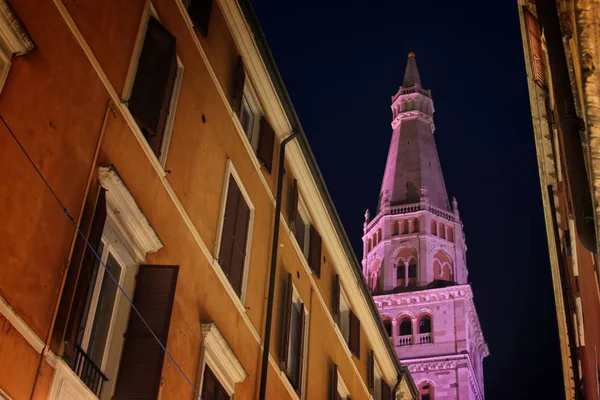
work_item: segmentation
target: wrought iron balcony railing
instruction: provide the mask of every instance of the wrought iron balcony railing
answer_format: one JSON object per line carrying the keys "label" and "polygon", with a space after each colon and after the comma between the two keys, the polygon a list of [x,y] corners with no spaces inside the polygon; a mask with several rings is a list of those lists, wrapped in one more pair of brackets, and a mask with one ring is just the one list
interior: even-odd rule
{"label": "wrought iron balcony railing", "polygon": [[100,369],[93,361],[83,350],[79,345],[77,345],[75,355],[71,364],[71,368],[91,391],[98,397],[100,396],[104,382],[108,381],[108,378],[104,375]]}

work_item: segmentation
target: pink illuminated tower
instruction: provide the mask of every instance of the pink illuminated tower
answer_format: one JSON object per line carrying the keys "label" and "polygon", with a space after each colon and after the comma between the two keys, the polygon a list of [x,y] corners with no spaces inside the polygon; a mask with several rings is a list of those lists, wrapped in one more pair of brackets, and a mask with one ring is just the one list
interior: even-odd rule
{"label": "pink illuminated tower", "polygon": [[456,199],[450,206],[434,139],[433,104],[430,90],[423,90],[414,54],[410,52],[403,82],[397,94],[392,97],[393,131],[379,198],[378,210],[371,220],[368,210],[365,216],[363,241],[364,245],[363,272],[399,359],[410,371],[419,390],[421,400],[484,400],[483,359],[489,354],[473,301],[473,294],[467,278],[466,245]]}

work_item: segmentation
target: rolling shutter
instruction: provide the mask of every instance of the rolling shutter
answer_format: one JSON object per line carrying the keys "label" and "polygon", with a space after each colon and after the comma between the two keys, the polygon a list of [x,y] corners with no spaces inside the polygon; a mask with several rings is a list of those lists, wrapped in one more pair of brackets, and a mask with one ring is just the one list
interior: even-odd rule
{"label": "rolling shutter", "polygon": [[232,85],[231,100],[232,107],[235,113],[239,116],[241,111],[242,102],[244,85],[245,81],[245,73],[243,61],[242,57],[238,55],[234,73]]}
{"label": "rolling shutter", "polygon": [[341,292],[339,275],[335,275],[333,279],[332,288],[332,315],[335,322],[339,325],[340,321],[340,300]]}
{"label": "rolling shutter", "polygon": [[310,242],[308,262],[311,269],[318,277],[320,277],[321,269],[321,254],[322,240],[317,230],[311,225],[310,228]]}
{"label": "rolling shutter", "polygon": [[[65,353],[69,359],[72,359],[79,336],[84,327],[84,316],[86,300],[91,286],[95,268],[104,268],[97,264],[100,262],[84,240],[80,245],[85,247],[83,259],[79,273],[68,322],[65,337]],[[98,196],[90,229],[88,236],[88,241],[96,252],[99,248],[106,219],[107,212],[105,196],[106,190],[101,187]]]}
{"label": "rolling shutter", "polygon": [[289,210],[289,216],[288,214],[290,229],[293,232],[295,232],[295,227],[297,214],[299,197],[298,188],[298,184],[295,178],[290,189]]}
{"label": "rolling shutter", "polygon": [[349,347],[352,353],[358,358],[360,358],[360,321],[356,315],[349,309],[349,325],[350,329],[349,336]]}
{"label": "rolling shutter", "polygon": [[141,53],[129,104],[129,109],[143,132],[146,139],[156,155],[160,155],[160,148],[167,118],[177,69],[176,52],[176,41],[174,36],[168,31],[154,18],[150,18],[143,47]]}
{"label": "rolling shutter", "polygon": [[263,116],[260,121],[260,128],[258,140],[257,156],[267,171],[271,174],[272,168],[274,147],[275,133],[265,117]]}
{"label": "rolling shutter", "polygon": [[219,262],[224,272],[236,293],[241,296],[244,271],[246,252],[246,248],[250,215],[250,210],[233,176],[230,176],[226,202],[224,219],[219,254]]}
{"label": "rolling shutter", "polygon": [[293,292],[292,277],[289,273],[287,274],[282,320],[282,326],[280,342],[280,368],[287,372],[288,366],[289,338],[290,332]]}
{"label": "rolling shutter", "polygon": [[548,88],[547,77],[546,60],[542,45],[542,39],[541,30],[537,19],[527,8],[523,8],[524,17],[526,22],[527,36],[532,67],[532,72],[533,78],[536,83],[544,88]]}
{"label": "rolling shutter", "polygon": [[[114,400],[153,400],[157,398],[161,377],[164,359],[164,352],[136,312],[132,309],[130,314],[114,396]],[[141,265],[136,278],[136,285],[133,303],[162,344],[166,346],[179,266]]]}
{"label": "rolling shutter", "polygon": [[374,357],[374,353],[373,349],[368,351],[367,366],[367,386],[370,392],[372,393],[374,389],[375,386],[374,381],[374,366],[375,362]]}

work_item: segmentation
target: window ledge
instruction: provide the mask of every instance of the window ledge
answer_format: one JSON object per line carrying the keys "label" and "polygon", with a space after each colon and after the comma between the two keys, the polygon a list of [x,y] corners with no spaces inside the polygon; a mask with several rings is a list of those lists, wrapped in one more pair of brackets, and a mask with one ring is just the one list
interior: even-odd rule
{"label": "window ledge", "polygon": [[55,371],[49,398],[51,400],[96,400],[98,399],[87,387],[72,370],[62,359],[56,359]]}
{"label": "window ledge", "polygon": [[229,393],[234,393],[235,389],[235,384],[242,382],[249,376],[219,331],[214,322],[204,322],[202,325],[202,333],[205,351],[204,355],[212,370]]}
{"label": "window ledge", "polygon": [[130,252],[134,255],[137,262],[141,263],[145,261],[147,253],[154,253],[164,246],[162,242],[152,227],[125,184],[118,174],[114,166],[99,167],[98,174],[101,185],[107,190],[106,195],[107,207],[112,211],[111,215],[117,220],[118,224],[126,234],[121,236],[129,239],[125,244]]}

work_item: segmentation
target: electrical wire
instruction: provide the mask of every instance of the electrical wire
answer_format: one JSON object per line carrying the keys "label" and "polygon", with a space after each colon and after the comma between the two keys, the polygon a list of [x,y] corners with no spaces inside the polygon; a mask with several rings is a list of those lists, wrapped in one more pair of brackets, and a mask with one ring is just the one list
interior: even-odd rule
{"label": "electrical wire", "polygon": [[197,388],[192,383],[179,365],[170,353],[162,343],[146,321],[118,281],[95,250],[77,224],[69,212],[36,165],[4,119],[0,114],[0,119],[27,159],[45,185],[62,209],[64,213],[71,222],[88,247],[93,253],[96,258],[116,285],[125,298],[130,304],[132,308],[138,316],[159,345],[195,393],[199,400],[203,400]]}

